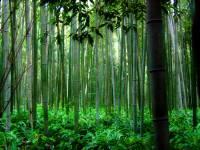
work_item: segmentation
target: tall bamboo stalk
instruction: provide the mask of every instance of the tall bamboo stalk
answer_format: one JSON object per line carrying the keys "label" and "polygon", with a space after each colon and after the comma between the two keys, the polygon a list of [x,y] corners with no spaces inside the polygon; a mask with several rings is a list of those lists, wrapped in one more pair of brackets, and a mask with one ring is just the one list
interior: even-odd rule
{"label": "tall bamboo stalk", "polygon": [[161,5],[161,1],[155,0],[148,0],[147,3],[148,12],[147,10],[148,16],[147,24],[148,26],[148,32],[149,36],[148,36],[150,60],[149,61],[150,69],[149,69],[151,80],[152,97],[153,99],[152,103],[153,111],[153,118],[155,131],[156,149],[159,150],[168,150],[169,148],[169,134],[168,119],[167,102],[166,98],[165,77],[164,56],[163,39],[162,24]]}

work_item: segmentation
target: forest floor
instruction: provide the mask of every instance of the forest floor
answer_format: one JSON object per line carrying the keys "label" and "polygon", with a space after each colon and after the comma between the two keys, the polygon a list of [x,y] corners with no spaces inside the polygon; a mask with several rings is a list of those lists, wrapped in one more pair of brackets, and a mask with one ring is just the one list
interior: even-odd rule
{"label": "forest floor", "polygon": [[[12,114],[12,120],[11,131],[5,132],[4,128],[5,118],[2,119],[0,127],[0,149],[5,149],[9,146],[12,150],[19,149],[41,149],[70,150],[81,150],[98,149],[125,150],[149,150],[154,149],[153,134],[153,128],[150,113],[147,111],[145,111],[143,130],[144,133],[142,137],[141,137],[140,133],[135,133],[132,131],[131,122],[129,118],[125,114],[120,116],[115,114],[110,115],[106,115],[103,109],[100,114],[100,119],[98,123],[95,122],[95,109],[91,108],[84,114],[81,110],[80,114],[79,127],[75,131],[73,123],[73,113],[70,113],[68,117],[66,117],[66,113],[63,109],[58,111],[54,110],[49,111],[49,127],[48,134],[45,134],[43,124],[43,112],[41,106],[38,109],[38,115],[36,127],[34,130],[31,129],[30,124],[27,118],[28,114],[27,111],[19,114],[15,113]],[[169,115],[170,119],[170,141],[171,149],[190,150],[200,150],[200,123],[194,131],[192,125],[192,110],[180,110],[178,111],[171,111]],[[198,114],[198,118],[200,118],[200,114]],[[137,124],[140,124],[139,120]],[[138,127],[138,132],[140,130]]]}

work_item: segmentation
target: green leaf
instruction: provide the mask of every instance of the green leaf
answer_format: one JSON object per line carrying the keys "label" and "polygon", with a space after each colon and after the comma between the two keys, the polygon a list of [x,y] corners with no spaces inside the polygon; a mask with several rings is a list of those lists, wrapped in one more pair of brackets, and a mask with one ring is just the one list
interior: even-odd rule
{"label": "green leaf", "polygon": [[92,36],[90,35],[92,34],[88,34],[88,43],[92,46],[94,42],[94,40]]}
{"label": "green leaf", "polygon": [[95,33],[96,31],[96,34],[103,38],[103,36],[100,32],[99,29],[96,28]]}

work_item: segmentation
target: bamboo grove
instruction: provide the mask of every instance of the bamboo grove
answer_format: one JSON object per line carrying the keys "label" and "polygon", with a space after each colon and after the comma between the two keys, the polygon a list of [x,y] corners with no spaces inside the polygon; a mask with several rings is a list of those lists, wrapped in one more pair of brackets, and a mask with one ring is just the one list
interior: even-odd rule
{"label": "bamboo grove", "polygon": [[[199,73],[198,43],[199,29],[199,1],[180,1],[176,0],[172,1],[140,0],[116,0],[112,1],[96,0],[44,0],[40,1],[34,0],[1,0],[0,13],[1,18],[0,25],[1,32],[0,39],[1,44],[0,53],[0,118],[6,117],[6,125],[5,130],[9,131],[11,127],[11,115],[15,111],[20,114],[28,110],[28,119],[33,130],[37,123],[37,107],[42,106],[43,110],[44,124],[44,130],[48,134],[48,118],[49,110],[53,109],[66,111],[66,121],[67,123],[69,113],[73,112],[75,130],[79,127],[80,112],[87,113],[91,108],[95,108],[95,119],[98,124],[102,110],[108,115],[124,115],[131,120],[131,125],[134,132],[143,136],[143,130],[145,115],[144,111],[147,109],[153,114],[153,120],[156,133],[157,149],[168,149],[168,115],[167,111],[182,109],[193,109],[193,122],[194,128],[197,124],[197,108],[199,105],[198,97]],[[196,16],[196,23],[192,27],[193,16]],[[192,32],[193,38],[198,40],[192,40]]]}

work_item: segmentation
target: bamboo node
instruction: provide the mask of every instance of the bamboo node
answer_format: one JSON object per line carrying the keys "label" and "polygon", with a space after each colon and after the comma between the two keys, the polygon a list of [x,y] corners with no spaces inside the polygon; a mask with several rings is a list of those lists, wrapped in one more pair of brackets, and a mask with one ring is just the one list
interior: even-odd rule
{"label": "bamboo node", "polygon": [[158,22],[162,22],[162,19],[151,19],[147,21],[147,24]]}

